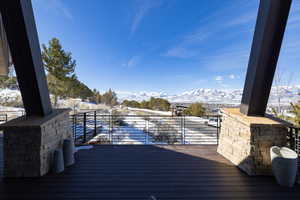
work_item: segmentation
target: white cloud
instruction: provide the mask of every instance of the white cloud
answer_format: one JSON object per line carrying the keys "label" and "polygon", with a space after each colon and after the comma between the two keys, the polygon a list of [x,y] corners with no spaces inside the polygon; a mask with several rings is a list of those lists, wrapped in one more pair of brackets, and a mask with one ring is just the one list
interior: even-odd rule
{"label": "white cloud", "polygon": [[40,6],[41,7],[48,10],[49,12],[54,13],[61,15],[62,15],[66,18],[70,20],[73,20],[74,18],[71,12],[68,7],[64,4],[62,0],[34,0],[35,5],[36,4],[39,4]]}
{"label": "white cloud", "polygon": [[237,77],[233,74],[231,74],[227,77],[229,77],[229,79],[235,79]]}
{"label": "white cloud", "polygon": [[185,58],[189,58],[195,56],[195,52],[192,51],[182,47],[175,47],[170,49],[164,54],[162,55],[165,56],[170,57]]}
{"label": "white cloud", "polygon": [[299,16],[300,10],[300,1],[294,1],[291,8],[290,13],[287,24],[287,31],[293,29],[298,29],[300,26],[300,14]]}
{"label": "white cloud", "polygon": [[205,83],[207,83],[208,80],[204,79],[198,79],[194,81],[194,84],[199,85]]}
{"label": "white cloud", "polygon": [[256,12],[252,10],[251,12],[247,13],[236,18],[235,18],[228,23],[227,26],[236,26],[248,24],[250,23],[254,24],[256,21],[257,16],[257,12]]}
{"label": "white cloud", "polygon": [[216,76],[214,79],[214,80],[219,81],[223,81],[223,76]]}
{"label": "white cloud", "polygon": [[140,0],[135,2],[137,2],[137,10],[134,15],[131,27],[131,35],[135,33],[135,32],[139,26],[144,17],[148,14],[150,10],[161,5],[161,0]]}
{"label": "white cloud", "polygon": [[127,67],[129,68],[134,67],[139,63],[140,59],[140,57],[138,56],[134,56],[130,58],[126,63],[122,64],[122,66]]}
{"label": "white cloud", "polygon": [[228,88],[231,87],[227,84],[220,84],[221,87],[226,88]]}
{"label": "white cloud", "polygon": [[241,70],[245,69],[246,71],[249,58],[251,42],[248,43],[236,44],[230,47],[231,46],[226,46],[222,49],[220,49],[212,54],[210,55],[205,55],[200,57],[200,63],[201,68],[205,68],[209,70],[209,71],[221,73],[228,73],[229,69],[230,71],[235,70],[238,74]]}
{"label": "white cloud", "polygon": [[210,37],[211,35],[215,33],[215,31],[210,28],[206,29],[204,28],[203,28],[196,30],[196,31],[185,36],[184,39],[183,43],[199,43]]}
{"label": "white cloud", "polygon": [[[205,18],[201,19],[196,28],[192,31],[185,33],[178,42],[163,55],[168,55],[176,57],[184,57],[184,58],[197,56],[201,58],[201,49],[203,52],[203,46],[208,45],[208,49],[211,42],[214,46],[214,43],[210,41],[218,40],[218,41],[227,45],[232,45],[227,41],[232,41],[236,42],[237,37],[239,41],[243,37],[241,51],[243,51],[244,45],[248,43],[249,34],[252,40],[253,31],[256,19],[257,14],[258,2],[251,2],[245,1],[238,4],[233,4],[232,6],[219,9],[213,14],[210,15]],[[216,60],[210,60],[210,62],[219,62]],[[195,49],[198,49],[198,53],[196,53]],[[241,28],[236,26],[244,26]],[[218,69],[219,67],[225,65],[219,65]]]}

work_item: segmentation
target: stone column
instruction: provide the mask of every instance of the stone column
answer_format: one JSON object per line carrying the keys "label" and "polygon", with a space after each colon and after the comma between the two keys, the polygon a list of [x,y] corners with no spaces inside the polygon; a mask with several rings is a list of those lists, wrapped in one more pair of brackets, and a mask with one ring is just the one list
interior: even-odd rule
{"label": "stone column", "polygon": [[51,114],[45,117],[33,117],[35,116],[27,117],[25,116],[12,120],[1,126],[4,131],[4,177],[37,177],[42,176],[49,172],[51,168],[53,151],[57,148],[61,148],[64,139],[68,138],[72,138],[72,133],[69,118],[69,109],[59,109],[53,111]]}
{"label": "stone column", "polygon": [[274,145],[281,146],[286,146],[286,139],[288,131],[287,128],[287,124],[267,117],[251,117],[240,113],[239,109],[233,108],[222,109],[223,112],[221,128],[219,140],[218,152],[249,175],[271,175],[271,170],[270,147]]}

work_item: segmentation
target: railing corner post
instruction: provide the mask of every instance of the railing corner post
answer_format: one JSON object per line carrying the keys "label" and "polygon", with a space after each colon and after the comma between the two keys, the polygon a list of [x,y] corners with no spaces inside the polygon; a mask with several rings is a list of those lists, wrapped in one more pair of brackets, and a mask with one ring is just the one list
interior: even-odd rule
{"label": "railing corner post", "polygon": [[94,111],[94,138],[97,134],[97,111]]}
{"label": "railing corner post", "polygon": [[83,143],[86,143],[86,113],[84,113],[83,126]]}

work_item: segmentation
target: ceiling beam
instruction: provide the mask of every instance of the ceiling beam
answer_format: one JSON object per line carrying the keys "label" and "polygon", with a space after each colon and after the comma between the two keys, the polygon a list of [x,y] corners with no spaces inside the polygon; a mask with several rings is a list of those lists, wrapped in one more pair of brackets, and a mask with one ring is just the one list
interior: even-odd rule
{"label": "ceiling beam", "polygon": [[48,88],[44,69],[42,61],[40,46],[33,11],[32,5],[30,0],[6,0],[0,2],[0,10],[7,38],[11,53],[12,60],[15,68],[18,82],[22,97],[25,110],[27,116],[45,116],[51,113],[52,111]]}
{"label": "ceiling beam", "polygon": [[282,42],[289,13],[292,0],[261,0],[260,2],[253,41],[249,60],[247,73],[245,82],[240,110],[244,114],[250,116],[264,116],[266,109],[274,76]]}

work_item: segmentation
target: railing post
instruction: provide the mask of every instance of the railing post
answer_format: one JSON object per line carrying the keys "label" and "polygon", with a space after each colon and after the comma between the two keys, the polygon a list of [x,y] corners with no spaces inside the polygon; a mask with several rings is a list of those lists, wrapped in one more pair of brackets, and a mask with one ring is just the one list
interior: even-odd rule
{"label": "railing post", "polygon": [[84,113],[83,124],[83,143],[86,143],[86,113]]}
{"label": "railing post", "polygon": [[77,140],[77,116],[75,113],[74,118],[75,123],[74,127],[74,131],[75,137],[74,141],[76,142]]}
{"label": "railing post", "polygon": [[290,148],[294,150],[293,140],[294,142],[293,133],[293,128],[291,127],[289,127],[288,130],[287,138],[288,142],[289,149]]}
{"label": "railing post", "polygon": [[75,115],[71,115],[72,119],[72,131],[74,142],[76,140],[75,137]]}
{"label": "railing post", "polygon": [[146,144],[149,144],[149,120],[146,120]]}
{"label": "railing post", "polygon": [[8,120],[8,116],[9,115],[5,114],[5,124]]}
{"label": "railing post", "polygon": [[[296,150],[298,154],[299,156],[300,154],[300,140],[299,142],[300,136],[300,128],[296,128],[295,133],[295,142]],[[300,160],[299,161],[300,163]],[[299,166],[300,168],[300,165]]]}
{"label": "railing post", "polygon": [[185,139],[185,114],[183,117],[183,135],[184,141],[183,139],[184,143],[185,144],[186,144]]}
{"label": "railing post", "polygon": [[97,134],[97,111],[94,111],[94,138]]}
{"label": "railing post", "polygon": [[298,155],[298,181],[300,178],[300,158],[299,160],[300,154],[300,140],[299,142],[300,138],[300,128],[298,128],[300,127],[296,128],[295,133],[295,143],[296,151]]}
{"label": "railing post", "polygon": [[217,119],[217,146],[219,143],[219,138],[220,124],[220,117],[218,114]]}
{"label": "railing post", "polygon": [[180,122],[181,136],[181,144],[185,144],[185,135],[184,137],[185,133],[185,126],[184,128],[185,125],[184,120],[185,120],[184,116],[180,116]]}
{"label": "railing post", "polygon": [[112,115],[110,114],[108,118],[109,120],[109,137],[112,144],[113,144],[113,143],[112,139],[113,141],[112,134]]}

